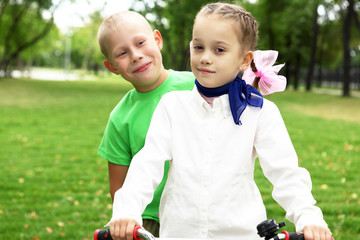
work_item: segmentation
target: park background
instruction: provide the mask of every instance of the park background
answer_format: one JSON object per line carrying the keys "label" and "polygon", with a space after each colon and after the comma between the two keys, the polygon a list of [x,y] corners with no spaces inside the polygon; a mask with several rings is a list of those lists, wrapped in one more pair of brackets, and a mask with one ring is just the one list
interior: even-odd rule
{"label": "park background", "polygon": [[[96,38],[97,30],[104,17],[109,14],[107,7],[114,1],[97,1],[98,6],[85,15],[79,10],[80,24],[75,22],[63,28],[54,18],[66,5],[69,12],[78,2],[69,0],[1,0],[0,6],[0,239],[91,239],[94,230],[103,226],[111,217],[111,200],[108,189],[107,162],[96,154],[110,112],[132,85],[105,71]],[[238,3],[253,14],[260,24],[257,49],[274,49],[279,51],[278,63],[286,63],[280,74],[287,76],[288,84],[286,91],[269,96],[279,107],[298,155],[300,165],[308,169],[313,179],[313,191],[336,240],[360,239],[360,60],[360,2],[356,0],[257,0],[247,1],[231,1]],[[197,0],[160,0],[128,1],[118,0],[119,8],[133,9],[143,14],[162,33],[164,40],[163,56],[165,67],[180,70],[189,70],[189,44],[194,16],[201,6],[211,1]],[[271,198],[272,187],[262,175],[261,169],[256,165],[255,176],[267,207],[268,217],[280,222],[285,219],[284,212]],[[293,230],[293,225],[287,221],[287,231]],[[84,2],[91,8],[93,0]]]}

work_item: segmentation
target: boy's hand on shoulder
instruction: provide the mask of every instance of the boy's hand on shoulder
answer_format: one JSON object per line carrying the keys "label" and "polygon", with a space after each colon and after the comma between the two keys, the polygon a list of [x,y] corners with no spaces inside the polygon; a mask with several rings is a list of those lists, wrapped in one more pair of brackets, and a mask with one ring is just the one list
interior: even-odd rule
{"label": "boy's hand on shoulder", "polygon": [[114,240],[133,240],[133,231],[136,225],[141,227],[141,225],[133,219],[125,218],[119,218],[121,219],[117,219],[111,220],[110,225],[110,233],[113,239]]}
{"label": "boy's hand on shoulder", "polygon": [[308,225],[304,227],[303,231],[305,240],[330,240],[331,238],[331,231],[327,228],[321,226],[315,225]]}

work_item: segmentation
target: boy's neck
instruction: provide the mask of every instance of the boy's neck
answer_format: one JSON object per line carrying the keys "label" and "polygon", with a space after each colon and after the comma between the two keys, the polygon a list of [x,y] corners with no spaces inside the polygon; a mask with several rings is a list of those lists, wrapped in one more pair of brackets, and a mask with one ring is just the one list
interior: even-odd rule
{"label": "boy's neck", "polygon": [[137,91],[141,93],[146,93],[154,90],[160,86],[166,80],[169,75],[169,70],[163,68],[161,72],[160,77],[152,84],[148,86],[134,86]]}

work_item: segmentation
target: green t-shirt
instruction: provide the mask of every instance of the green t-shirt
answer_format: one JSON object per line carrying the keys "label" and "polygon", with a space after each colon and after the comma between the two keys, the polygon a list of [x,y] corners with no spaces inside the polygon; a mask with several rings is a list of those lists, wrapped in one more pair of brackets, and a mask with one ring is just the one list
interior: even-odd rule
{"label": "green t-shirt", "polygon": [[[178,90],[192,90],[194,86],[194,82],[195,78],[191,72],[182,72],[170,70],[168,78],[157,88],[152,91],[145,93],[138,92],[134,89],[130,90],[122,99],[110,114],[110,117],[104,133],[102,141],[99,148],[98,154],[108,161],[116,164],[129,166],[133,157],[144,145],[145,139],[153,113],[161,98],[165,93]],[[152,202],[146,208],[142,216],[145,219],[151,219],[159,221],[158,217],[160,198],[166,181],[168,170],[168,163],[165,167],[164,178],[156,190]]]}

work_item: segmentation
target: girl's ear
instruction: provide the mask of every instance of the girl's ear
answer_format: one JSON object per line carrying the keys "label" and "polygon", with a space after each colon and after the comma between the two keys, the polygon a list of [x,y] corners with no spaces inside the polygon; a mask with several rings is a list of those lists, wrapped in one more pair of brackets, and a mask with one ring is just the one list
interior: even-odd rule
{"label": "girl's ear", "polygon": [[161,49],[162,51],[163,45],[163,40],[161,34],[158,30],[154,30],[154,37],[157,45],[160,51]]}
{"label": "girl's ear", "polygon": [[105,59],[104,62],[105,67],[110,71],[117,75],[118,75],[120,74],[113,64],[107,59]]}
{"label": "girl's ear", "polygon": [[191,56],[192,50],[192,44],[193,46],[192,41],[190,41],[189,46],[189,51]]}
{"label": "girl's ear", "polygon": [[251,51],[247,51],[244,55],[242,63],[239,68],[239,70],[243,72],[244,71],[250,66],[251,62],[253,59],[253,52]]}

